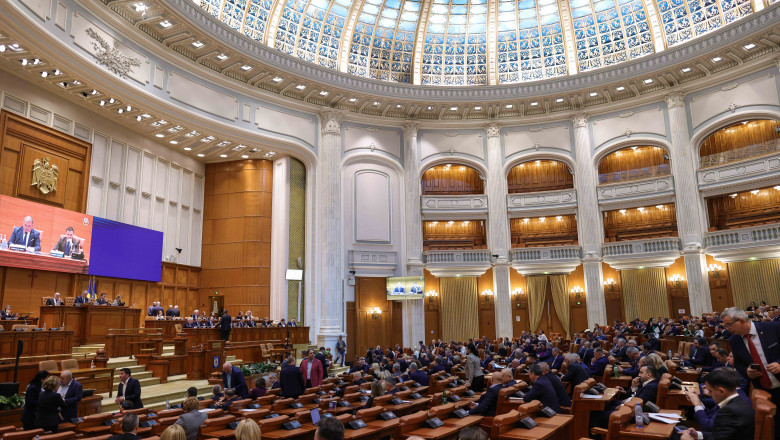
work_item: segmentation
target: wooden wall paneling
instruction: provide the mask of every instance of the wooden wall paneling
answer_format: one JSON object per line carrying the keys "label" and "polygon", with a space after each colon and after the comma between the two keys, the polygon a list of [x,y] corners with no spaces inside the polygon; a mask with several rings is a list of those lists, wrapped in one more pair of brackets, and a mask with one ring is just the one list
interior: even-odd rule
{"label": "wooden wall paneling", "polygon": [[346,333],[345,338],[347,354],[346,352],[346,358],[348,362],[353,362],[353,358],[362,355],[356,351],[357,318],[357,313],[354,301],[348,301],[346,304]]}
{"label": "wooden wall paneling", "polygon": [[[586,304],[587,296],[587,292],[579,298],[570,295],[570,329],[571,333],[581,332],[588,327],[587,310]],[[568,284],[570,291],[574,286],[578,286],[584,288],[584,273],[583,266],[581,265],[571,272],[568,277]]]}
{"label": "wooden wall paneling", "polygon": [[457,164],[452,164],[451,166],[441,165],[430,168],[423,173],[422,180],[422,195],[445,195],[468,194],[484,194],[484,182],[477,170],[468,166]]}
{"label": "wooden wall paneling", "polygon": [[532,161],[519,164],[510,170],[507,179],[509,193],[518,193],[567,189],[574,187],[573,175],[570,171],[568,164],[559,161],[545,160]]}
{"label": "wooden wall paneling", "polygon": [[569,245],[577,244],[577,227],[575,215],[562,215],[564,216],[540,217],[528,218],[527,221],[523,218],[516,218],[510,219],[510,228],[512,248],[542,246]]}
{"label": "wooden wall paneling", "polygon": [[[513,336],[519,336],[522,331],[530,331],[529,324],[528,312],[527,289],[526,278],[514,269],[510,269],[510,291],[511,295]],[[515,292],[518,288],[522,289],[523,293],[520,297],[516,297]]]}
{"label": "wooden wall paneling", "polygon": [[[615,283],[611,286],[604,285],[605,303],[607,314],[607,324],[611,324],[618,320],[624,322],[628,319],[624,316],[624,298],[622,288],[621,272],[602,262],[603,281],[610,279]],[[584,288],[584,279],[580,286]],[[634,319],[632,317],[628,320]]]}
{"label": "wooden wall paneling", "polygon": [[628,240],[645,239],[659,237],[677,236],[677,225],[674,203],[661,205],[643,207],[642,212],[637,208],[625,209],[623,214],[620,210],[604,211],[605,240],[610,242]]}
{"label": "wooden wall paneling", "polygon": [[[496,338],[495,317],[495,296],[489,297],[486,301],[481,292],[488,290],[493,291],[493,274],[491,268],[484,274],[477,279],[477,289],[479,308],[479,330],[480,334],[475,336],[481,337],[486,336],[492,340]],[[501,335],[502,337],[509,335]]]}
{"label": "wooden wall paneling", "polygon": [[427,221],[423,222],[423,244],[424,250],[467,249],[486,249],[486,228],[484,220],[460,220],[455,221],[451,224],[447,221]]}
{"label": "wooden wall paneling", "polygon": [[707,266],[714,264],[720,266],[721,270],[717,274],[713,272],[708,272],[708,278],[710,287],[710,291],[713,310],[721,312],[726,308],[734,306],[730,280],[727,264],[716,260],[711,256],[707,254],[706,259]]}
{"label": "wooden wall paneling", "polygon": [[[91,153],[91,144],[55,129],[7,111],[1,111],[0,116],[0,166],[3,176],[0,180],[0,194],[23,198],[79,212],[85,212],[86,206]],[[51,164],[59,166],[57,190],[43,195],[32,183],[33,160],[48,157]]]}
{"label": "wooden wall paneling", "polygon": [[[780,192],[772,187],[737,193],[735,197],[731,195],[724,195],[706,198],[710,230],[716,230],[745,227],[763,224],[780,222]],[[754,195],[751,191],[758,191]]]}
{"label": "wooden wall paneling", "polygon": [[[425,328],[424,341],[427,345],[433,339],[437,339],[441,338],[440,300],[440,296],[438,296],[431,299],[425,298]],[[435,291],[440,295],[441,292],[439,279],[424,269],[425,285],[426,292]]]}
{"label": "wooden wall paneling", "polygon": [[780,122],[771,120],[754,120],[738,122],[723,128],[708,136],[701,144],[699,148],[700,157],[755,145],[765,143],[776,142],[780,135],[774,130],[780,126]]}
{"label": "wooden wall paneling", "polygon": [[[688,294],[687,279],[681,283],[680,287],[668,280],[674,275],[679,275],[686,279],[686,272],[684,258],[681,256],[665,269],[665,273],[667,286],[669,307],[669,316],[690,315],[691,311]],[[680,310],[685,310],[681,314]]]}
{"label": "wooden wall paneling", "polygon": [[638,146],[635,150],[630,147],[624,148],[614,152],[602,158],[598,166],[598,174],[608,174],[616,172],[641,169],[646,167],[650,167],[662,165],[670,165],[670,160],[664,158],[664,154],[668,155],[664,149],[660,147],[650,146]]}

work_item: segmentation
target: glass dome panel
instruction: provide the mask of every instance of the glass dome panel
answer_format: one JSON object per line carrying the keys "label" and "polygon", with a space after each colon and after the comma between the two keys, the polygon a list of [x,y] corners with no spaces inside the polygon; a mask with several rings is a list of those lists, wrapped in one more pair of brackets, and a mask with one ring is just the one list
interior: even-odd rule
{"label": "glass dome panel", "polygon": [[656,0],[667,46],[673,46],[707,33],[748,15],[752,12],[751,0]]}
{"label": "glass dome panel", "polygon": [[287,0],[281,14],[275,38],[275,47],[283,52],[294,55],[300,58],[332,69],[336,69],[341,38],[351,4],[351,0]]}

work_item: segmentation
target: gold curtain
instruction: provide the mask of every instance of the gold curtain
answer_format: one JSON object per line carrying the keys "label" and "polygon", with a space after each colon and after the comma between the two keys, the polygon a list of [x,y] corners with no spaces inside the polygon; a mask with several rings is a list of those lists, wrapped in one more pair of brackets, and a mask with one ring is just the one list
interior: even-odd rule
{"label": "gold curtain", "polygon": [[651,268],[649,269],[627,270],[621,271],[621,275],[623,286],[625,316],[627,320],[631,320],[638,316],[642,321],[654,317],[669,316],[669,311],[665,272],[664,268]]}
{"label": "gold curtain", "polygon": [[568,339],[570,332],[570,312],[568,288],[568,275],[550,275],[551,292],[554,305],[559,320]]}
{"label": "gold curtain", "polygon": [[765,301],[769,304],[780,304],[780,260],[776,259],[728,263],[728,273],[731,278],[734,306],[744,309],[753,301],[760,305],[760,301]]}
{"label": "gold curtain", "polygon": [[527,279],[528,299],[529,321],[531,331],[536,331],[537,328],[541,320],[544,307],[544,302],[546,291],[547,276],[529,276]]}
{"label": "gold curtain", "polygon": [[463,341],[479,336],[478,314],[479,310],[477,281],[477,277],[445,277],[440,279],[441,301],[441,310],[443,339],[453,339],[457,341]]}

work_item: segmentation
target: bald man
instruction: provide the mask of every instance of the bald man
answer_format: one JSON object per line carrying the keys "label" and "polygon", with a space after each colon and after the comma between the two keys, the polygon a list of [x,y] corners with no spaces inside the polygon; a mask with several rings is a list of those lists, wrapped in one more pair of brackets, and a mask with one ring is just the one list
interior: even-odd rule
{"label": "bald man", "polygon": [[237,367],[233,367],[231,363],[227,362],[223,366],[222,378],[223,382],[223,387],[226,389],[234,389],[236,395],[243,399],[248,398],[249,392],[248,388],[241,370]]}

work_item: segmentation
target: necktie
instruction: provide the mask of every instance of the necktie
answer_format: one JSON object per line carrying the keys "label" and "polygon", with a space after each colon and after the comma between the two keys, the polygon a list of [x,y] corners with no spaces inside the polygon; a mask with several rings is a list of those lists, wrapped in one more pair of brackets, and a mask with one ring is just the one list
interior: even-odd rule
{"label": "necktie", "polygon": [[24,238],[24,242],[26,248],[28,245],[28,243],[29,233],[25,233]]}
{"label": "necktie", "polygon": [[760,378],[760,383],[763,388],[767,390],[771,389],[772,385],[765,367],[761,360],[754,343],[752,340],[752,335],[748,335],[746,339],[748,342],[748,346],[753,362],[759,365],[762,374]]}
{"label": "necktie", "polygon": [[70,255],[70,241],[66,242],[65,255]]}

